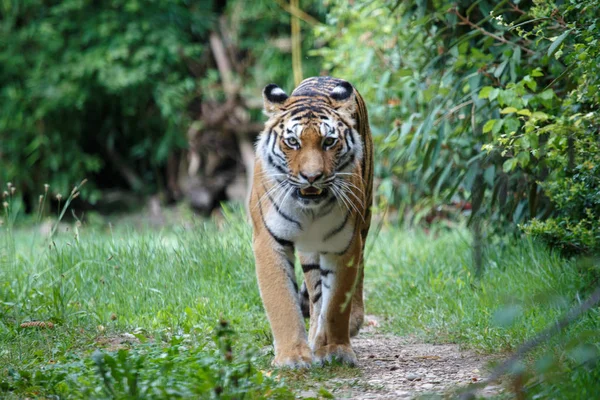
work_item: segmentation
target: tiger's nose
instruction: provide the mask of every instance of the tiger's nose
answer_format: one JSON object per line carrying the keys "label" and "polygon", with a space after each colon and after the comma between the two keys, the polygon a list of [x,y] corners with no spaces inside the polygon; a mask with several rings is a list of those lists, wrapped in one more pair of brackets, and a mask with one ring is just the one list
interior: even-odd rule
{"label": "tiger's nose", "polygon": [[315,174],[305,174],[301,172],[300,171],[300,176],[307,180],[311,185],[313,183],[323,176],[323,173],[320,172]]}

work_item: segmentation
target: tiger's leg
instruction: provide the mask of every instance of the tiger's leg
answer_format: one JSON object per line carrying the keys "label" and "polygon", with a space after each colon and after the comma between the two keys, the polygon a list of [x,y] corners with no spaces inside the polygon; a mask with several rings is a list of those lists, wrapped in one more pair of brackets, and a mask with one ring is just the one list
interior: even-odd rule
{"label": "tiger's leg", "polygon": [[362,256],[357,273],[357,281],[352,298],[352,303],[350,319],[350,324],[349,331],[351,338],[357,335],[364,322],[364,312],[363,291],[364,269],[364,259]]}
{"label": "tiger's leg", "polygon": [[274,338],[275,356],[273,364],[277,366],[286,366],[294,368],[308,368],[312,361],[312,352],[308,345],[298,297],[298,289],[294,272],[294,250],[292,246],[278,244],[274,245],[273,240],[265,230],[254,237],[253,245],[256,262],[256,269],[260,292],[272,330]]}
{"label": "tiger's leg", "polygon": [[317,330],[321,307],[322,289],[321,285],[320,258],[318,253],[304,253],[300,252],[299,256],[304,276],[304,285],[308,293],[308,298],[310,313],[309,344],[312,342]]}
{"label": "tiger's leg", "polygon": [[363,292],[364,270],[365,262],[364,262],[366,238],[367,238],[371,220],[371,212],[369,208],[366,215],[361,232],[362,246],[361,251],[361,255],[358,273],[358,281],[356,285],[352,300],[352,307],[350,319],[350,336],[352,337],[357,335],[364,322],[364,309]]}
{"label": "tiger's leg", "polygon": [[347,295],[351,292],[357,276],[362,250],[360,234],[355,236],[346,253],[339,255],[332,253],[321,254],[321,276],[322,298],[321,311],[316,335],[311,345],[315,353],[315,359],[320,362],[329,361],[335,358],[350,365],[356,365],[356,356],[350,345],[349,325],[351,310],[351,302],[342,307],[346,303]]}

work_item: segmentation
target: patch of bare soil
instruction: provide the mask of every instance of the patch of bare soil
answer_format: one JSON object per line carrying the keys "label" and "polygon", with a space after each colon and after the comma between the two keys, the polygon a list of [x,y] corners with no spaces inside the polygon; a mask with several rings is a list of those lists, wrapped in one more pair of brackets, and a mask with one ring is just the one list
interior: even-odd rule
{"label": "patch of bare soil", "polygon": [[129,349],[141,342],[134,335],[127,333],[123,333],[123,334],[103,336],[100,336],[95,339],[95,343],[97,347],[105,350],[110,352],[114,352],[123,349]]}
{"label": "patch of bare soil", "polygon": [[[375,320],[370,316],[366,329],[351,341],[357,354],[361,377],[357,380],[336,380],[337,389],[333,393],[338,398],[367,399],[411,399],[423,395],[434,394],[452,397],[452,393],[458,389],[485,378],[490,357],[459,349],[457,344],[428,344],[418,342],[414,339],[378,334]],[[498,394],[501,390],[501,386],[489,386],[477,394],[487,397]]]}

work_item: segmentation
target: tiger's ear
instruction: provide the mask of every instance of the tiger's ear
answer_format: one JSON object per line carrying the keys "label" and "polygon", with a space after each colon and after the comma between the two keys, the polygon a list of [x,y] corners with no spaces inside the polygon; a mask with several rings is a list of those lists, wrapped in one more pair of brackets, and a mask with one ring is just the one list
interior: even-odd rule
{"label": "tiger's ear", "polygon": [[278,86],[274,84],[269,84],[264,88],[263,93],[264,110],[265,114],[270,116],[280,111],[283,104],[288,99],[288,95]]}
{"label": "tiger's ear", "polygon": [[355,95],[353,86],[347,81],[340,80],[337,86],[332,89],[329,96],[333,99],[334,106],[340,111],[345,112],[351,115],[355,112],[356,106]]}

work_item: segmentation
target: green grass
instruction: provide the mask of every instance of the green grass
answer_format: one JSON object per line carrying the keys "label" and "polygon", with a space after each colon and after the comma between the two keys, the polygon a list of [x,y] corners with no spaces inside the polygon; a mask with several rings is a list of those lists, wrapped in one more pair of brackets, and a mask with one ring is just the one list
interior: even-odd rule
{"label": "green grass", "polygon": [[[389,331],[400,335],[419,334],[427,339],[458,342],[489,353],[508,350],[547,326],[573,305],[573,300],[587,292],[589,280],[575,264],[525,238],[517,242],[501,243],[488,249],[485,273],[482,280],[475,279],[471,262],[470,238],[466,231],[441,233],[437,239],[419,232],[392,231],[381,234],[374,248],[369,255],[368,292],[370,311],[387,317]],[[594,318],[587,318],[584,323],[586,328],[597,329]]]}
{"label": "green grass", "polygon": [[[52,242],[35,235],[35,229],[17,229],[11,234],[4,226],[0,243],[0,397],[16,397],[57,395],[75,398],[108,397],[127,398],[206,397],[239,398],[243,393],[249,398],[274,397],[291,399],[293,391],[308,386],[318,389],[335,376],[359,377],[358,371],[336,365],[307,372],[274,371],[271,376],[272,340],[255,281],[250,231],[241,212],[228,212],[225,224],[198,221],[182,226],[166,227],[159,231],[150,229],[84,227],[56,236]],[[503,353],[550,324],[588,290],[589,273],[528,240],[489,246],[487,268],[482,280],[475,279],[471,269],[469,236],[465,230],[441,231],[434,236],[385,226],[369,245],[366,274],[367,312],[384,318],[383,329],[391,334],[419,336],[428,341],[455,342],[488,353]],[[572,345],[567,342],[586,334],[587,342],[598,344],[598,312],[597,308],[530,357],[533,366],[544,356],[544,367],[532,368],[528,388],[531,394],[572,394],[573,390],[592,390],[599,367],[590,364],[593,357],[582,357],[579,341]],[[20,323],[33,320],[52,321],[56,329],[21,329]]]}

